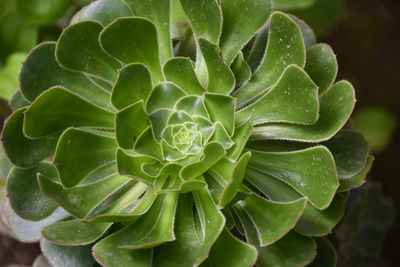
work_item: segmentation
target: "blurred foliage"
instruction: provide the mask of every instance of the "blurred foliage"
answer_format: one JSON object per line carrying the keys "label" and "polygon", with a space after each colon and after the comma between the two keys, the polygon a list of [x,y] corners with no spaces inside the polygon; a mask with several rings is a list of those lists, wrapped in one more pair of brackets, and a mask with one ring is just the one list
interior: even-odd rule
{"label": "blurred foliage", "polygon": [[388,112],[386,108],[379,106],[368,106],[358,110],[353,116],[353,121],[356,128],[358,130],[363,134],[366,139],[370,144],[371,150],[375,152],[380,152],[384,150],[388,145],[393,135],[396,124],[396,119],[392,114]]}
{"label": "blurred foliage", "polygon": [[4,67],[0,69],[0,97],[6,99],[10,99],[11,96],[18,87],[18,73],[23,61],[26,57],[26,53],[22,52],[15,52],[7,57]]}
{"label": "blurred foliage", "polygon": [[347,213],[342,222],[334,231],[334,238],[337,244],[338,262],[338,266],[348,267],[375,266],[388,266],[380,256],[385,236],[388,230],[394,222],[395,212],[395,207],[391,200],[384,196],[381,183],[366,182],[360,189],[351,191],[350,195],[346,204]]}
{"label": "blurred foliage", "polygon": [[30,1],[22,0],[17,0],[17,7],[19,12],[23,18],[32,23],[37,24],[46,24],[55,22],[58,19],[62,17],[65,13],[70,4],[71,0],[28,0]]}

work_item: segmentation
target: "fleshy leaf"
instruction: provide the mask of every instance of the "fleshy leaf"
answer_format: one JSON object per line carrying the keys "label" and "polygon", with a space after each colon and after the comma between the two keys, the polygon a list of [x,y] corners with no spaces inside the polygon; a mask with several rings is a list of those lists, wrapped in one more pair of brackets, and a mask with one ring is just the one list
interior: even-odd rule
{"label": "fleshy leaf", "polygon": [[225,94],[230,93],[234,89],[235,81],[234,75],[228,66],[226,65],[221,56],[219,47],[215,44],[205,39],[200,38],[199,43],[200,48],[206,64],[208,76],[208,81],[207,90],[210,92]]}
{"label": "fleshy leaf", "polygon": [[76,246],[80,246],[89,244],[93,242],[103,235],[105,232],[111,225],[110,223],[100,223],[90,224],[86,222],[82,222],[78,220],[70,220],[72,221],[58,222],[54,223],[43,228],[42,234],[45,239],[53,243],[60,245]]}
{"label": "fleshy leaf", "polygon": [[136,250],[121,248],[117,247],[117,240],[109,236],[96,244],[93,248],[93,254],[97,261],[102,264],[106,266],[123,267],[134,265],[136,267],[146,267],[151,266],[152,258],[152,249],[144,249]]}
{"label": "fleshy leaf", "polygon": [[98,22],[105,26],[107,25],[117,18],[120,17],[130,16],[133,15],[130,9],[127,5],[124,0],[97,0],[92,3],[76,13],[72,19],[70,24],[74,24],[83,21],[89,20],[93,20]]}
{"label": "fleshy leaf", "polygon": [[122,65],[102,50],[99,43],[99,35],[103,28],[100,24],[94,21],[84,21],[66,28],[61,35],[57,43],[56,50],[56,58],[61,64],[63,66],[69,69],[75,70],[90,74],[96,75],[112,82],[116,80],[117,71]]}
{"label": "fleshy leaf", "polygon": [[328,90],[335,81],[338,69],[336,57],[329,45],[323,44],[317,44],[310,47],[307,51],[307,59],[306,64],[304,68],[305,70],[319,87],[319,94],[323,94],[327,90]]}
{"label": "fleshy leaf", "polygon": [[233,160],[237,160],[242,153],[245,146],[246,146],[247,142],[251,135],[254,130],[251,118],[248,118],[245,123],[235,128],[234,134],[232,138],[233,143],[234,143],[232,147],[228,150],[227,156]]}
{"label": "fleshy leaf", "polygon": [[61,86],[85,99],[89,102],[95,104],[100,107],[111,109],[111,106],[109,102],[109,95],[107,91],[94,83],[85,75],[82,73],[70,71],[62,68],[56,60],[55,55],[56,44],[51,42],[45,43],[39,45],[31,51],[21,69],[19,78],[20,82],[20,87],[23,94],[28,100],[33,101],[44,91],[55,86]]}
{"label": "fleshy leaf", "polygon": [[43,239],[41,241],[41,249],[46,258],[52,266],[64,266],[85,267],[92,266],[95,261],[91,253],[91,245],[83,246],[65,246],[57,245]]}
{"label": "fleshy leaf", "polygon": [[[224,223],[224,217],[218,209],[206,189],[201,189],[193,193],[195,204],[195,214],[191,194],[181,195],[179,201],[176,217],[175,228],[176,240],[166,245],[162,250],[156,262],[155,266],[187,266],[198,265],[208,256],[209,252],[217,237],[222,231]],[[195,216],[200,216],[202,233],[197,233],[195,226]],[[177,252],[181,257],[175,257]]]}
{"label": "fleshy leaf", "polygon": [[238,124],[244,123],[252,113],[253,126],[254,125],[270,122],[285,122],[301,124],[311,124],[317,121],[319,108],[318,105],[318,88],[306,73],[299,67],[295,65],[292,65],[287,68],[273,88],[255,102],[247,106],[238,112],[236,118]]}
{"label": "fleshy leaf", "polygon": [[322,146],[315,147],[295,152],[263,152],[253,151],[252,156],[250,159],[249,165],[261,171],[278,178],[290,185],[304,196],[315,206],[320,209],[328,207],[334,196],[339,184],[333,157],[327,148]]}
{"label": "fleshy leaf", "polygon": [[3,129],[1,138],[4,149],[11,162],[17,166],[24,168],[31,167],[33,166],[42,160],[54,154],[58,138],[59,136],[53,135],[42,138],[34,139],[27,138],[22,131],[23,127],[24,114],[25,108],[16,111],[8,119]]}
{"label": "fleshy leaf", "polygon": [[125,0],[131,7],[135,15],[146,18],[152,21],[154,24],[158,34],[158,40],[159,46],[162,62],[165,62],[168,58],[172,57],[172,46],[170,32],[170,18],[171,0]]}
{"label": "fleshy leaf", "polygon": [[15,237],[24,242],[30,243],[39,241],[41,237],[41,232],[44,227],[59,220],[63,219],[68,216],[68,213],[63,210],[60,207],[49,216],[42,220],[38,221],[33,221],[25,220],[18,216],[12,209],[8,204],[8,208],[5,208],[1,211],[4,212],[4,216],[8,217],[10,228]]}
{"label": "fleshy leaf", "polygon": [[257,262],[257,266],[264,267],[273,267],[278,266],[285,267],[300,266],[304,266],[311,262],[314,258],[316,253],[316,247],[315,242],[311,238],[303,236],[299,234],[294,231],[291,231],[281,239],[275,243],[269,246],[265,247],[259,249],[259,257]]}
{"label": "fleshy leaf", "polygon": [[126,64],[139,62],[145,64],[150,70],[153,84],[163,80],[158,45],[157,31],[153,23],[146,19],[135,17],[129,17],[127,18],[119,18],[114,21],[105,28],[100,35],[100,41],[101,45],[108,53]]}
{"label": "fleshy leaf", "polygon": [[221,9],[216,0],[180,0],[181,5],[190,23],[194,33],[196,39],[202,38],[206,39],[211,42],[217,43],[219,39],[221,32],[222,22],[222,18]]}
{"label": "fleshy leaf", "polygon": [[301,215],[305,207],[306,203],[306,199],[301,199],[291,202],[282,203],[278,202],[274,202],[252,194],[243,201],[238,202],[238,204],[248,215],[254,223],[257,230],[259,240],[261,247],[264,247],[272,244],[278,240],[287,233],[294,227]]}
{"label": "fleshy leaf", "polygon": [[222,158],[226,154],[225,150],[222,145],[216,142],[210,142],[204,149],[204,156],[200,161],[187,165],[181,170],[180,175],[183,180],[190,180],[196,178],[201,175]]}
{"label": "fleshy leaf", "polygon": [[318,121],[312,125],[301,125],[279,124],[270,124],[260,127],[256,127],[255,131],[251,138],[254,140],[265,140],[272,139],[311,142],[318,142],[327,140],[339,131],[347,121],[354,107],[355,101],[354,89],[351,84],[345,81],[341,81],[333,86],[320,97],[320,115]]}
{"label": "fleshy leaf", "polygon": [[144,111],[143,105],[143,101],[140,101],[116,113],[115,120],[115,125],[116,137],[118,145],[122,148],[128,149],[132,149],[135,141],[146,128],[150,126],[149,120],[145,119],[147,115]]}
{"label": "fleshy leaf", "polygon": [[350,178],[360,172],[364,167],[367,161],[369,150],[368,144],[360,133],[350,130],[342,130],[332,138],[328,141],[324,143],[327,146],[334,156],[339,178],[342,179]]}
{"label": "fleshy leaf", "polygon": [[315,240],[317,244],[317,254],[315,258],[312,263],[307,266],[314,267],[333,267],[337,266],[337,254],[335,248],[331,242],[325,238],[321,237],[320,238],[316,238]]}
{"label": "fleshy leaf", "polygon": [[224,58],[228,65],[230,65],[244,45],[245,45],[258,29],[262,27],[267,21],[270,15],[271,7],[271,0],[250,0],[246,1],[236,0],[222,0],[221,5],[223,13],[223,31],[221,37],[220,43],[223,58]]}
{"label": "fleshy leaf", "polygon": [[165,108],[173,108],[176,102],[182,97],[186,95],[184,91],[171,83],[160,83],[152,90],[148,97],[146,101],[146,110],[149,114],[158,109]]}
{"label": "fleshy leaf", "polygon": [[340,181],[340,185],[337,192],[341,192],[350,190],[350,189],[358,187],[364,183],[367,175],[371,168],[374,160],[374,156],[369,156],[366,164],[362,170],[354,176],[346,179],[341,179]]}
{"label": "fleshy leaf", "polygon": [[231,69],[234,74],[236,81],[236,86],[239,86],[248,81],[251,77],[251,70],[249,66],[245,60],[241,51],[235,59],[231,66]]}
{"label": "fleshy leaf", "polygon": [[158,196],[150,209],[134,223],[120,231],[108,237],[116,240],[117,246],[121,248],[137,249],[150,248],[175,239],[173,228],[175,212],[178,199],[178,193],[174,192],[169,192]]}
{"label": "fleshy leaf", "polygon": [[48,163],[40,163],[37,167],[29,169],[22,169],[14,167],[10,172],[7,183],[8,196],[10,200],[10,203],[16,213],[20,216],[27,220],[38,221],[44,219],[52,214],[56,210],[57,206],[56,204],[42,195],[36,177],[37,173],[42,173],[45,175],[57,176],[54,166]]}
{"label": "fleshy leaf", "polygon": [[71,189],[67,189],[63,187],[60,184],[53,181],[43,175],[39,174],[38,178],[41,189],[44,194],[45,195],[56,202],[71,214],[79,218],[82,218],[86,216],[95,208],[113,194],[117,193],[125,185],[130,182],[130,178],[125,177],[114,174],[96,183],[75,187]]}
{"label": "fleshy leaf", "polygon": [[221,191],[221,195],[218,202],[219,206],[223,207],[227,205],[235,196],[241,185],[244,175],[251,153],[247,152],[248,153],[243,154],[238,161],[233,163],[230,159],[225,158],[216,163],[210,170],[210,174],[215,177],[216,176],[223,179],[218,179],[220,183],[223,183],[223,190]]}
{"label": "fleshy leaf", "polygon": [[209,260],[213,266],[230,267],[253,266],[257,258],[257,250],[252,246],[240,240],[234,236],[225,228],[210,251]]}
{"label": "fleshy leaf", "polygon": [[[305,47],[307,49],[316,44],[316,36],[312,28],[309,26],[302,20],[292,15],[289,16],[297,23],[297,25],[300,27],[302,34]],[[312,1],[314,0],[310,0]]]}
{"label": "fleshy leaf", "polygon": [[166,62],[163,68],[165,76],[167,80],[174,83],[183,89],[186,93],[191,94],[201,95],[205,90],[201,85],[197,78],[196,74],[191,61],[189,58],[179,58],[176,57],[171,59]]}
{"label": "fleshy leaf", "polygon": [[285,10],[302,9],[307,8],[311,6],[315,3],[316,0],[272,0],[273,6],[275,10]]}
{"label": "fleshy leaf", "polygon": [[120,110],[125,108],[141,100],[145,100],[152,88],[152,85],[150,73],[146,66],[142,64],[133,63],[123,67],[123,68],[119,70],[117,79],[112,90],[111,99],[113,106]]}
{"label": "fleshy leaf", "polygon": [[10,99],[9,104],[13,111],[15,111],[21,108],[29,106],[31,102],[25,98],[25,97],[20,90],[16,90]]}
{"label": "fleshy leaf", "polygon": [[62,134],[57,145],[57,148],[53,162],[58,171],[61,183],[67,188],[73,187],[83,180],[87,175],[98,167],[115,160],[115,153],[117,146],[114,139],[107,136],[78,129],[70,128]]}
{"label": "fleshy leaf", "polygon": [[62,131],[69,127],[99,127],[114,128],[114,119],[113,114],[103,109],[98,108],[75,94],[71,93],[60,87],[55,87],[46,91],[38,97],[32,105],[25,111],[24,132],[30,137],[41,137]]}
{"label": "fleshy leaf", "polygon": [[235,118],[234,117],[235,106],[236,102],[235,99],[229,96],[218,94],[206,93],[204,96],[204,101],[211,118],[211,121],[216,122],[220,122],[229,135],[232,136],[234,131]]}
{"label": "fleshy leaf", "polygon": [[144,183],[148,184],[152,184],[156,178],[151,176],[143,170],[143,165],[155,165],[159,162],[153,158],[148,156],[138,155],[132,156],[127,154],[119,148],[116,155],[117,160],[118,172],[122,175],[133,177]]}
{"label": "fleshy leaf", "polygon": [[134,150],[139,153],[161,160],[162,160],[163,156],[162,155],[162,151],[160,146],[155,140],[152,133],[152,131],[149,126],[138,138],[134,146]]}
{"label": "fleshy leaf", "polygon": [[271,17],[270,22],[268,43],[264,57],[260,65],[255,72],[249,82],[235,92],[234,95],[237,99],[239,108],[242,107],[248,103],[254,98],[273,85],[280,77],[285,68],[290,65],[293,64],[303,67],[305,62],[306,54],[301,31],[297,24],[288,16],[279,12],[275,12]]}
{"label": "fleshy leaf", "polygon": [[336,194],[336,195],[329,207],[321,211],[309,204],[308,203],[306,207],[301,218],[296,226],[297,230],[304,235],[320,236],[330,234],[334,226],[340,221],[344,214],[345,209],[344,205],[345,205],[346,198],[340,194]]}

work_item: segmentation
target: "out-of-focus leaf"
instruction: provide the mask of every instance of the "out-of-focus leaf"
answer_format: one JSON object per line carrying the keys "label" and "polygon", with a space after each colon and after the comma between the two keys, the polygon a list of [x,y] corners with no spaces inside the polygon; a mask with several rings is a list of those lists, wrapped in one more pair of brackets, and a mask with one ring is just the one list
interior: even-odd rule
{"label": "out-of-focus leaf", "polygon": [[18,88],[18,76],[19,70],[22,65],[22,61],[26,58],[26,54],[22,52],[18,52],[10,55],[7,57],[4,68],[0,68],[0,97],[4,99],[9,100],[12,95]]}

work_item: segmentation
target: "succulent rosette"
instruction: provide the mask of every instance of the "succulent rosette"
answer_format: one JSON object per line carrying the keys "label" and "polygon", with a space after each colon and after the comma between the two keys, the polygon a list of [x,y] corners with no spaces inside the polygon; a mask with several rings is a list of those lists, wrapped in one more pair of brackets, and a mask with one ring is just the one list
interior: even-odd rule
{"label": "succulent rosette", "polygon": [[[321,237],[328,234],[342,217],[347,191],[361,184],[372,163],[366,142],[347,122],[355,104],[354,89],[346,80],[335,83],[337,71],[336,57],[328,45],[316,43],[311,29],[295,17],[271,10],[269,0],[195,0],[181,0],[179,4],[188,18],[182,36],[171,21],[171,4],[169,0],[99,0],[84,8],[76,15],[57,41],[40,44],[29,54],[20,72],[20,88],[10,102],[15,110],[6,123],[2,135],[3,148],[13,166],[8,174],[7,183],[9,200],[4,209],[3,218],[18,238],[27,242],[41,241],[42,252],[50,264],[56,266],[92,266],[96,262],[104,266],[292,266],[324,262],[324,266],[335,265],[335,253],[329,241]],[[191,47],[195,47],[196,61],[189,58]]]}

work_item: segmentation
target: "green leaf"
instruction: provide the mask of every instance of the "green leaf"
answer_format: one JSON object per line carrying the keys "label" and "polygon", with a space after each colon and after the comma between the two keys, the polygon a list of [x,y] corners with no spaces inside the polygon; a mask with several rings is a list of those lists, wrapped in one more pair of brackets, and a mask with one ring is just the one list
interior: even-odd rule
{"label": "green leaf", "polygon": [[242,124],[252,115],[253,125],[261,124],[269,122],[285,122],[301,124],[311,124],[317,121],[319,108],[318,97],[318,88],[306,73],[299,67],[295,65],[291,65],[286,68],[284,72],[273,88],[255,102],[247,106],[238,112],[236,118],[236,124]]}
{"label": "green leaf", "polygon": [[263,140],[272,139],[311,142],[318,142],[327,140],[337,133],[344,125],[347,121],[354,107],[355,101],[355,97],[354,90],[351,84],[345,81],[342,81],[337,83],[321,96],[320,97],[320,115],[318,121],[312,125],[301,125],[279,124],[270,124],[260,127],[256,127],[255,131],[251,138],[254,140]]}
{"label": "green leaf", "polygon": [[134,150],[138,153],[153,157],[159,160],[162,160],[163,158],[162,150],[160,146],[155,140],[153,136],[152,131],[150,127],[149,127],[144,131],[143,131],[141,135],[138,138],[134,146]]}
{"label": "green leaf", "polygon": [[338,71],[338,67],[336,57],[330,46],[326,44],[317,44],[310,47],[307,51],[307,59],[306,64],[304,68],[305,70],[319,87],[319,94],[323,94],[325,92],[331,87],[335,80]]}
{"label": "green leaf", "polygon": [[159,46],[162,62],[165,62],[168,58],[172,57],[172,47],[170,31],[170,26],[171,0],[125,0],[131,7],[135,15],[146,18],[152,21],[154,24],[158,34],[158,40]]}
{"label": "green leaf", "polygon": [[[0,189],[7,181],[7,177],[9,172],[13,166],[13,164],[8,158],[4,150],[4,147],[0,145]],[[1,206],[1,202],[0,200],[0,204]]]}
{"label": "green leaf", "polygon": [[209,119],[209,114],[207,110],[203,101],[202,97],[190,95],[191,96],[184,97],[179,100],[176,104],[175,107],[177,110],[181,110],[186,112],[187,113],[192,116],[200,116],[204,118]]}
{"label": "green leaf", "polygon": [[292,15],[289,16],[297,23],[297,25],[300,27],[302,34],[305,47],[307,49],[316,44],[316,36],[312,28],[309,26],[302,20]]}
{"label": "green leaf", "polygon": [[236,86],[239,86],[243,84],[248,81],[251,77],[251,71],[250,67],[245,60],[241,51],[235,59],[231,66],[231,69],[234,74],[236,82]]}
{"label": "green leaf", "polygon": [[301,199],[291,202],[284,203],[271,201],[255,195],[250,195],[244,201],[239,201],[237,205],[245,211],[254,223],[257,230],[259,240],[261,247],[264,247],[273,244],[287,233],[293,228],[294,228],[304,209],[306,204],[306,199]]}
{"label": "green leaf", "polygon": [[142,64],[133,63],[123,67],[123,68],[118,71],[118,76],[116,81],[112,90],[111,99],[113,106],[120,110],[125,108],[141,100],[145,100],[152,88],[152,85],[150,73],[146,66]]}
{"label": "green leaf", "polygon": [[43,138],[33,139],[27,138],[22,131],[23,127],[24,115],[25,108],[22,108],[13,113],[8,119],[3,129],[1,138],[4,149],[10,161],[15,165],[24,168],[32,167],[33,166],[42,160],[54,154],[59,136],[51,135]]}
{"label": "green leaf", "polygon": [[205,39],[201,38],[199,40],[199,45],[206,64],[208,76],[208,80],[207,91],[211,92],[224,94],[228,94],[234,89],[235,83],[235,79],[234,75],[230,69],[225,63],[223,59],[220,54],[220,50],[217,45]]}
{"label": "green leaf", "polygon": [[221,32],[222,22],[222,18],[221,9],[216,0],[180,0],[181,5],[189,21],[194,33],[196,40],[202,38],[214,43],[218,43]]}
{"label": "green leaf", "polygon": [[163,80],[163,78],[159,54],[157,32],[153,23],[147,19],[135,17],[129,17],[127,18],[119,18],[104,28],[100,35],[100,42],[102,47],[112,56],[118,59],[125,64],[134,63],[143,63],[148,67],[151,73],[153,84]]}
{"label": "green leaf", "polygon": [[317,254],[315,258],[312,263],[307,266],[314,267],[333,267],[337,266],[337,254],[335,248],[331,242],[328,239],[324,238],[316,238],[315,240],[317,244]]}
{"label": "green leaf", "polygon": [[180,172],[180,176],[183,180],[187,181],[196,178],[204,173],[212,166],[222,158],[226,154],[225,150],[222,145],[216,142],[210,142],[204,149],[204,154],[202,159],[198,161],[188,165],[182,168]]}
{"label": "green leaf", "polygon": [[83,218],[86,216],[108,198],[122,190],[124,185],[130,184],[130,178],[125,177],[114,174],[107,176],[98,182],[69,189],[64,188],[62,185],[51,180],[43,175],[39,174],[38,178],[41,189],[44,195],[56,202],[71,214],[79,218]]}
{"label": "green leaf", "polygon": [[84,21],[66,28],[63,32],[58,40],[56,48],[56,58],[61,65],[67,68],[89,74],[96,75],[111,82],[115,81],[118,69],[121,68],[121,64],[104,52],[99,43],[99,33],[103,30],[103,26],[97,22],[93,21]]}
{"label": "green leaf", "polygon": [[158,109],[167,108],[172,109],[177,101],[183,97],[187,95],[183,90],[171,83],[160,83],[152,90],[148,97],[146,101],[145,109],[149,114]]}
{"label": "green leaf", "polygon": [[[240,157],[237,162],[233,162],[229,159],[225,158],[214,164],[210,170],[209,174],[216,178],[223,184],[223,189],[220,196],[218,206],[222,207],[226,206],[235,196],[241,186],[244,175],[251,153],[247,152]],[[218,178],[223,178],[219,180]]]}
{"label": "green leaf", "polygon": [[98,167],[103,166],[112,161],[115,160],[115,154],[117,146],[114,139],[107,136],[78,129],[70,128],[62,134],[59,140],[53,162],[57,168],[61,183],[67,188],[73,187],[80,183],[87,175]]}
{"label": "green leaf", "polygon": [[80,97],[60,87],[53,87],[39,96],[25,112],[24,131],[27,136],[35,138],[44,136],[60,132],[69,127],[95,127],[114,128],[114,114],[91,104]]}
{"label": "green leaf", "polygon": [[264,152],[252,151],[252,156],[249,163],[250,166],[277,178],[287,183],[304,196],[318,209],[323,209],[329,206],[339,185],[333,157],[327,148],[322,146],[315,147],[295,152]]}
{"label": "green leaf", "polygon": [[291,231],[281,239],[275,243],[269,246],[258,249],[259,255],[257,263],[257,266],[264,267],[273,267],[278,266],[285,267],[300,266],[304,266],[311,262],[314,258],[316,254],[316,247],[315,242],[311,238],[302,236],[294,231]]}
{"label": "green leaf", "polygon": [[313,236],[320,236],[329,234],[336,225],[342,218],[344,214],[345,210],[345,206],[346,198],[342,195],[336,194],[329,207],[321,211],[309,204],[307,204],[302,216],[296,226],[297,230],[304,235]]}
{"label": "green leaf", "polygon": [[23,94],[28,100],[33,101],[44,91],[54,86],[61,86],[85,99],[89,102],[104,108],[111,109],[108,92],[94,83],[86,76],[82,73],[70,71],[63,68],[58,64],[55,58],[55,43],[44,43],[39,45],[29,54],[20,71],[20,87]]}
{"label": "green leaf", "polygon": [[147,165],[151,166],[153,165],[157,165],[158,161],[152,157],[140,155],[130,156],[120,149],[117,150],[116,159],[118,168],[118,172],[122,175],[133,177],[138,180],[142,182],[150,185],[155,181],[155,177],[150,175],[144,171],[143,166]]}
{"label": "green leaf", "polygon": [[366,164],[362,170],[354,176],[349,178],[340,180],[340,185],[338,189],[338,192],[343,192],[361,186],[365,181],[366,177],[372,166],[373,160],[374,162],[374,158],[373,156],[369,156]]}
{"label": "green leaf", "polygon": [[41,163],[32,169],[22,169],[14,167],[10,172],[7,183],[8,196],[12,207],[17,214],[26,220],[39,221],[49,216],[56,210],[57,206],[56,204],[42,195],[37,179],[36,178],[38,172],[47,175],[55,176],[57,175],[55,167],[48,163]]}
{"label": "green leaf", "polygon": [[252,246],[240,240],[234,236],[225,228],[218,238],[216,242],[212,248],[210,252],[209,260],[213,266],[230,267],[253,266],[256,261],[257,257],[257,250]]}
{"label": "green leaf", "polygon": [[117,18],[122,17],[133,16],[132,12],[128,5],[122,0],[98,0],[85,7],[76,13],[72,19],[70,25],[78,23],[82,21],[96,21],[100,23],[104,26],[108,25]]}
{"label": "green leaf", "polygon": [[169,60],[165,63],[163,68],[165,76],[167,80],[174,83],[184,90],[186,93],[191,94],[200,95],[205,92],[205,89],[203,88],[198,80],[192,64],[192,61],[188,58],[184,58],[174,57]]}
{"label": "green leaf", "polygon": [[246,44],[259,28],[261,28],[267,21],[269,17],[271,9],[271,4],[270,0],[250,0],[246,1],[236,0],[222,0],[221,5],[223,13],[223,31],[221,37],[220,44],[223,57],[229,66],[238,54],[242,47]]}
{"label": "green leaf", "polygon": [[83,246],[65,246],[57,245],[43,239],[41,241],[41,249],[46,258],[52,266],[65,266],[84,267],[88,267],[93,265],[95,261],[91,253],[91,245]]}
{"label": "green leaf", "polygon": [[16,90],[9,100],[9,104],[13,111],[15,111],[21,108],[29,106],[31,102],[24,97],[20,90]]}
{"label": "green leaf", "polygon": [[70,220],[72,221],[58,222],[54,223],[47,226],[43,228],[42,234],[45,239],[51,242],[59,245],[76,246],[80,246],[89,244],[95,241],[103,235],[111,225],[110,223],[100,223],[90,224],[86,222],[82,222],[78,220]]}
{"label": "green leaf", "polygon": [[204,102],[209,113],[211,118],[211,121],[216,122],[220,122],[229,135],[232,136],[234,131],[234,118],[235,106],[236,102],[235,99],[229,96],[218,94],[206,93],[204,96]]}
{"label": "green leaf", "polygon": [[109,236],[96,244],[93,248],[93,254],[98,262],[105,266],[124,267],[133,265],[136,267],[146,267],[151,266],[152,262],[152,256],[153,252],[152,249],[144,249],[136,250],[121,248],[117,247],[117,240]]}
{"label": "green leaf", "polygon": [[275,12],[271,17],[270,22],[268,43],[263,60],[253,75],[249,82],[232,94],[237,98],[239,108],[245,105],[264,91],[276,83],[286,67],[292,64],[303,67],[305,63],[306,54],[301,31],[298,25],[288,16],[279,12]]}
{"label": "green leaf", "polygon": [[18,87],[18,74],[21,67],[22,63],[27,54],[19,52],[20,53],[14,53],[8,56],[6,60],[3,68],[0,68],[0,97],[7,100],[11,97]]}
{"label": "green leaf", "polygon": [[307,8],[311,6],[315,3],[316,0],[272,0],[273,8],[276,10],[285,10],[302,9]]}
{"label": "green leaf", "polygon": [[339,178],[342,179],[350,178],[360,172],[364,167],[367,161],[369,154],[369,147],[363,136],[359,133],[355,131],[351,130],[342,130],[332,138],[328,141],[324,143],[329,149],[332,153],[334,157]]}
{"label": "green leaf", "polygon": [[[180,195],[175,222],[175,227],[176,241],[167,244],[162,250],[160,254],[157,258],[155,266],[186,266],[199,265],[208,255],[212,246],[223,229],[224,221],[224,217],[214,203],[207,189],[201,189],[193,192],[195,203],[193,207],[193,200],[190,194]],[[197,231],[195,226],[196,222],[196,217],[200,222],[200,232]],[[175,257],[178,253],[179,257]]]}
{"label": "green leaf", "polygon": [[150,209],[134,223],[120,231],[107,238],[115,240],[119,248],[132,249],[137,249],[150,248],[175,239],[173,228],[175,214],[178,198],[178,193],[174,192],[169,192],[162,195],[158,196]]}
{"label": "green leaf", "polygon": [[28,1],[20,0],[16,0],[17,4],[18,10],[22,17],[32,23],[39,24],[48,24],[54,22],[58,19],[63,16],[69,6],[70,2],[69,0],[55,0],[51,1],[35,0]]}
{"label": "green leaf", "polygon": [[247,143],[254,129],[252,125],[252,121],[251,118],[248,118],[245,123],[235,128],[233,137],[232,138],[233,146],[228,150],[227,157],[232,158],[230,159],[236,160],[239,158],[243,151],[243,150]]}
{"label": "green leaf", "polygon": [[116,137],[118,145],[122,148],[128,149],[132,149],[135,141],[146,128],[150,126],[149,120],[145,119],[147,115],[144,111],[143,106],[143,101],[140,101],[120,111],[116,114],[115,121],[115,125]]}

